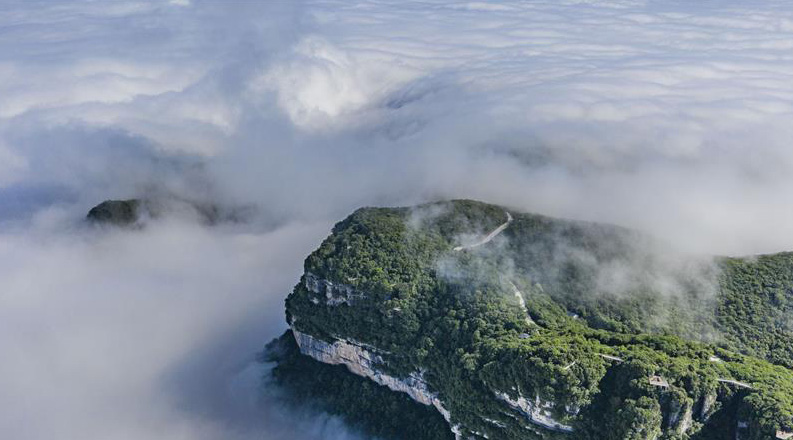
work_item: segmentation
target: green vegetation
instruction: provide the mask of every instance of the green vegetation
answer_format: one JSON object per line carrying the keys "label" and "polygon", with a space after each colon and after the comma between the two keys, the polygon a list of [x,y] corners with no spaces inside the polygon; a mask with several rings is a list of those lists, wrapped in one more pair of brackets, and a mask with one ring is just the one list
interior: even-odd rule
{"label": "green vegetation", "polygon": [[87,215],[88,220],[95,223],[108,224],[119,226],[128,226],[134,223],[138,220],[138,211],[141,204],[140,200],[136,199],[130,199],[128,200],[107,200],[92,208]]}
{"label": "green vegetation", "polygon": [[370,380],[351,374],[342,366],[333,366],[320,363],[301,355],[291,333],[287,333],[268,344],[262,361],[278,363],[272,371],[272,377],[288,391],[283,398],[285,403],[298,407],[308,402],[316,410],[343,417],[348,425],[374,437],[389,439],[444,440],[454,438],[442,416],[432,408],[414,402],[405,394],[392,392],[385,387],[376,385]]}
{"label": "green vegetation", "polygon": [[793,253],[781,253],[774,255],[767,255],[749,259],[726,259],[721,263],[725,273],[721,278],[721,296],[716,315],[720,328],[728,342],[727,346],[751,355],[759,357],[793,369]]}
{"label": "green vegetation", "polygon": [[[679,255],[635,232],[621,228],[511,212],[514,219],[504,232],[487,245],[458,252],[452,248],[484,235],[506,221],[504,208],[470,201],[455,201],[412,208],[364,208],[334,226],[333,232],[305,262],[305,276],[287,299],[287,320],[300,331],[328,341],[343,337],[376,347],[385,360],[378,368],[399,378],[420,370],[467,435],[502,439],[561,438],[592,439],[674,439],[734,439],[738,420],[747,424],[743,439],[769,438],[778,429],[793,429],[793,335],[788,318],[793,294],[793,255],[784,254],[753,259],[715,259]],[[497,392],[546,405],[549,417],[576,430],[570,435],[537,426],[496,396]],[[328,303],[325,294],[308,288],[309,278],[327,280],[354,293],[347,302]],[[669,385],[650,384],[649,377],[658,375]],[[752,389],[718,379],[746,382]],[[342,402],[342,407],[354,408],[356,403]]]}

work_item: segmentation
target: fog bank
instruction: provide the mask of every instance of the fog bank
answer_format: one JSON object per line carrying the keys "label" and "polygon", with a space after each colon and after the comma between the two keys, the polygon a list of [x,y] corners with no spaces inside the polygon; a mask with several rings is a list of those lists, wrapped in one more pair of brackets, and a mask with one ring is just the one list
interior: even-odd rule
{"label": "fog bank", "polygon": [[[315,414],[295,414],[245,393],[259,373],[249,364],[257,350],[284,329],[283,300],[302,272],[302,262],[340,218],[362,205],[403,205],[448,198],[474,198],[547,215],[610,222],[641,229],[684,250],[734,255],[793,250],[793,151],[789,147],[793,109],[793,6],[782,0],[708,2],[632,0],[545,0],[494,3],[298,1],[276,2],[169,1],[4,2],[0,7],[0,273],[0,348],[0,430],[6,438],[156,439],[314,439],[354,437],[338,420]],[[151,193],[251,209],[244,222],[207,227],[185,218],[162,218],[137,231],[95,230],[80,223],[90,207],[105,199],[137,197]]]}

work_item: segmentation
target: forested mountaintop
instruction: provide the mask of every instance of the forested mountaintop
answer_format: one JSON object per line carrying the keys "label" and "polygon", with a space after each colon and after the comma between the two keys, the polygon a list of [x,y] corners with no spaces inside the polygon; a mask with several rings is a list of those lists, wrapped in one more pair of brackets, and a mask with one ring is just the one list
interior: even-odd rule
{"label": "forested mountaintop", "polygon": [[127,228],[133,228],[142,227],[146,221],[166,217],[178,217],[195,221],[205,225],[214,225],[227,222],[239,222],[250,215],[251,207],[230,207],[204,201],[188,199],[169,194],[158,194],[145,197],[119,200],[106,200],[90,209],[85,219],[91,224]]}
{"label": "forested mountaintop", "polygon": [[[287,317],[303,353],[328,363],[339,363],[390,388],[410,393],[418,388],[443,413],[458,438],[523,439],[542,438],[611,439],[750,439],[785,438],[793,429],[793,328],[789,317],[793,303],[793,256],[787,253],[749,258],[695,256],[678,253],[637,232],[614,226],[551,218],[478,202],[462,200],[402,208],[362,208],[337,224],[328,238],[306,259],[304,276],[287,299]],[[320,373],[300,377],[300,372],[316,369],[341,378],[349,374],[296,355],[294,342],[287,336],[272,346],[270,358],[281,362],[274,375],[306,396],[309,383],[329,409],[384,437],[402,438],[398,427],[382,428],[394,414],[371,415],[355,409],[355,385],[336,389],[314,382]],[[391,414],[408,407],[389,400]],[[393,393],[382,390],[376,398],[388,400]],[[404,409],[412,417],[425,417],[413,409]],[[433,429],[422,438],[440,438]]]}

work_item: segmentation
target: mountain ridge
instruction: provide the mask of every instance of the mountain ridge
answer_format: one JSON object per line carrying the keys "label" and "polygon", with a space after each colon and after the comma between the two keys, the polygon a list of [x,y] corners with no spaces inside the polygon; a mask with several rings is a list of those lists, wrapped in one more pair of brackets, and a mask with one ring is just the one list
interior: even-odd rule
{"label": "mountain ridge", "polygon": [[[457,438],[567,438],[618,439],[728,438],[757,439],[792,431],[793,379],[788,353],[779,354],[774,344],[790,343],[793,336],[785,327],[776,328],[779,337],[765,347],[750,336],[739,338],[747,327],[759,334],[776,323],[734,317],[736,292],[742,296],[755,281],[740,278],[771,259],[778,267],[778,288],[787,293],[773,296],[774,302],[788,301],[793,263],[786,254],[749,260],[721,257],[706,261],[679,261],[646,248],[651,242],[644,235],[622,228],[510,211],[509,224],[486,245],[457,251],[465,240],[484,236],[504,225],[504,207],[463,200],[424,205],[413,208],[361,208],[336,225],[331,235],[306,260],[304,277],[287,299],[287,318],[302,353],[343,365],[363,376],[415,382],[417,376],[439,401]],[[371,361],[365,368],[345,357],[345,350],[364,350]],[[718,332],[721,340],[708,340],[706,331]],[[761,290],[745,297],[761,299],[768,296]],[[656,320],[659,311],[668,315]]]}

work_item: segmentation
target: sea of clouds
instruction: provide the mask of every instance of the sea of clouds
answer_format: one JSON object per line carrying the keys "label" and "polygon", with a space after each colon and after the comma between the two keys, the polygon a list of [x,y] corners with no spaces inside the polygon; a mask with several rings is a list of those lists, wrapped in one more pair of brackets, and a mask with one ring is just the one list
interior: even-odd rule
{"label": "sea of clouds", "polygon": [[[319,414],[288,411],[259,396],[260,369],[250,364],[258,349],[284,329],[283,299],[300,276],[303,259],[342,217],[361,205],[399,205],[455,197],[474,198],[550,215],[609,222],[642,229],[689,251],[740,255],[793,249],[793,6],[787,1],[536,0],[520,2],[360,1],[79,1],[9,1],[0,4],[0,415],[1,437],[33,439],[316,439],[357,437],[336,419]],[[208,227],[188,217],[163,218],[135,231],[96,230],[81,223],[88,208],[105,199],[134,197],[155,193],[250,210],[245,222]]]}

